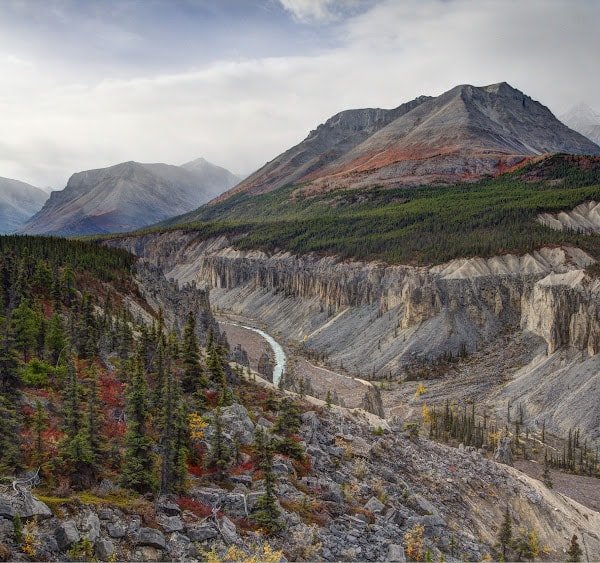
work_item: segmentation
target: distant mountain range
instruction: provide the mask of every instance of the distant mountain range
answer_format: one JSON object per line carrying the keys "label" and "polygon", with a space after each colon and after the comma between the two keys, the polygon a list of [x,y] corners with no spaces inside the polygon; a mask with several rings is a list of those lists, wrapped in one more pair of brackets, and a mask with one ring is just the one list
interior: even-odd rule
{"label": "distant mountain range", "polygon": [[215,202],[220,202],[241,193],[252,195],[268,192],[288,184],[303,184],[303,194],[312,194],[340,188],[356,188],[378,185],[383,186],[416,185],[465,181],[499,173],[536,155],[562,152],[574,154],[600,155],[600,146],[560,122],[549,109],[506,83],[483,86],[460,85],[437,97],[422,96],[391,110],[377,109],[348,110],[335,115],[309,134],[305,140],[275,158],[231,190],[220,196]]}
{"label": "distant mountain range", "polygon": [[0,234],[5,234],[13,232],[22,227],[27,220],[40,210],[49,196],[49,194],[38,188],[17,180],[5,178],[0,178]]}
{"label": "distant mountain range", "polygon": [[574,130],[585,136],[597,144],[600,144],[600,114],[584,103],[579,103],[560,117],[561,121]]}
{"label": "distant mountain range", "polygon": [[194,209],[236,184],[240,178],[226,170],[201,158],[179,166],[158,163],[144,164],[131,161],[105,168],[80,172],[71,176],[64,190],[52,192],[42,209],[19,230],[23,234],[49,234],[65,236],[121,232],[139,229]]}

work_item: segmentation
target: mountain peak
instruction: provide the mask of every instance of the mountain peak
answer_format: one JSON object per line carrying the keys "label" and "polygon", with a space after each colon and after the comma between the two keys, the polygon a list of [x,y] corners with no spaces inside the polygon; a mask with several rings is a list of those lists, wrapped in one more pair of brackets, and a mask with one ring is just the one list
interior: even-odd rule
{"label": "mountain peak", "polygon": [[561,121],[571,128],[585,136],[597,144],[600,144],[600,114],[583,101],[580,101],[564,114],[560,116]]}
{"label": "mountain peak", "polygon": [[436,97],[421,96],[392,110],[373,108],[347,110],[336,114],[317,127],[300,143],[274,159],[217,200],[224,200],[236,193],[260,194],[291,184],[304,184],[306,193],[328,190],[380,186],[416,185],[434,183],[452,183],[494,175],[529,158],[544,154],[561,153],[600,155],[600,147],[558,121],[548,108],[504,81],[484,86],[459,85]]}
{"label": "mountain peak", "polygon": [[237,183],[238,178],[226,170],[213,165],[201,159],[192,162],[190,168],[158,163],[143,163],[128,161],[104,168],[79,172],[72,175],[64,190],[52,192],[44,207],[23,226],[21,232],[30,234],[76,235],[131,231],[191,211]]}

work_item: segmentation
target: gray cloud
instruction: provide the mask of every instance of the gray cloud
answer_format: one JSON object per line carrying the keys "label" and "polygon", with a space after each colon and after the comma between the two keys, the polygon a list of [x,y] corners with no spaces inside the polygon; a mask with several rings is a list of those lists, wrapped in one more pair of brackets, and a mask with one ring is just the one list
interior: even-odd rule
{"label": "gray cloud", "polygon": [[[559,113],[581,99],[600,110],[600,80],[596,60],[600,45],[596,26],[600,18],[600,3],[568,0],[490,1],[393,0],[358,4],[320,0],[282,0],[283,7],[270,0],[261,5],[259,41],[252,41],[252,28],[245,29],[244,44],[237,44],[235,57],[217,47],[211,52],[212,29],[203,37],[180,37],[155,44],[154,33],[132,25],[122,11],[114,22],[101,19],[98,29],[88,15],[84,15],[86,34],[103,33],[118,39],[103,56],[87,50],[79,32],[46,50],[26,47],[5,37],[0,23],[0,176],[14,177],[39,185],[62,186],[72,172],[128,160],[180,163],[201,156],[238,172],[249,172],[299,140],[334,112],[353,107],[392,107],[421,94],[438,94],[459,83],[486,84],[506,80]],[[44,17],[38,16],[39,41],[48,36],[58,43],[63,40],[48,32]],[[243,16],[231,1],[230,25],[236,27]],[[228,23],[219,16],[214,22],[226,36]],[[61,10],[69,25],[77,25],[77,16]],[[140,54],[146,49],[154,59],[146,61]],[[197,63],[191,51],[203,49]]]}

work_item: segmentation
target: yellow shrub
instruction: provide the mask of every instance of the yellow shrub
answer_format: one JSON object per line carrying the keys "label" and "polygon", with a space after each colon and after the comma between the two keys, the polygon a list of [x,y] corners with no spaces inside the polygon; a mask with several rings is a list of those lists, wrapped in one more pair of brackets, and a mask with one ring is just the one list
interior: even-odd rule
{"label": "yellow shrub", "polygon": [[427,388],[421,383],[419,383],[417,387],[415,392],[414,397],[415,400],[427,392]]}
{"label": "yellow shrub", "polygon": [[195,413],[191,413],[188,418],[188,424],[190,436],[191,440],[202,440],[205,435],[205,428],[209,425],[199,414]]}
{"label": "yellow shrub", "polygon": [[424,545],[424,526],[420,524],[416,524],[411,529],[406,532],[404,536],[405,548],[407,556],[414,561],[422,561],[424,555],[423,551]]}

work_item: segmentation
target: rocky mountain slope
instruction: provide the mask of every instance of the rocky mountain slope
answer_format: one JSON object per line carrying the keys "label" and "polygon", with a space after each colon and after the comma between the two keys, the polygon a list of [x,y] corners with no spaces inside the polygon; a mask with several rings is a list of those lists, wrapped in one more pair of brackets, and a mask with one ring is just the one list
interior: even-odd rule
{"label": "rocky mountain slope", "polygon": [[[194,481],[186,497],[163,496],[152,503],[141,501],[136,507],[107,481],[94,499],[32,497],[28,492],[0,494],[0,537],[7,546],[14,546],[12,518],[16,512],[26,521],[37,515],[35,560],[97,556],[101,560],[139,561],[205,559],[211,553],[224,561],[234,561],[254,555],[261,561],[278,561],[282,553],[290,561],[377,561],[404,562],[407,556],[416,561],[444,557],[445,561],[480,560],[485,557],[496,558],[495,543],[504,511],[508,506],[516,538],[536,533],[538,556],[562,561],[571,536],[577,533],[584,550],[584,560],[592,561],[600,558],[600,515],[512,468],[485,459],[478,451],[460,450],[413,437],[395,428],[374,435],[367,418],[335,408],[329,410],[303,403],[299,435],[311,460],[312,469],[305,475],[287,457],[276,455],[277,495],[285,532],[266,538],[247,526],[265,487],[263,479],[252,479],[251,469],[232,475],[230,482],[221,486]],[[237,403],[223,410],[227,440],[250,440],[256,427],[268,428],[272,425],[257,401],[250,410]]]}
{"label": "rocky mountain slope", "polygon": [[106,168],[75,173],[69,180],[64,190],[53,192],[43,208],[22,227],[21,232],[29,234],[80,235],[128,231],[143,227],[191,210],[214,197],[237,182],[238,178],[225,169],[212,165],[201,158],[179,167],[165,164],[146,164],[127,162]]}
{"label": "rocky mountain slope", "polygon": [[561,121],[569,127],[585,136],[598,145],[600,142],[600,114],[584,103],[579,103],[567,112],[560,116]]}
{"label": "rocky mountain slope", "polygon": [[[219,197],[215,202],[223,202],[236,195],[265,193],[288,184],[303,184],[302,194],[312,194],[335,189],[356,188],[375,185],[388,186],[457,182],[497,174],[533,156],[559,152],[594,155],[600,154],[600,147],[557,120],[548,108],[504,82],[483,87],[460,85],[435,98],[423,96],[392,110],[371,109],[351,110],[337,114],[308,135],[305,140],[268,163],[233,189]],[[194,220],[192,214],[185,220]]]}
{"label": "rocky mountain slope", "polygon": [[[512,468],[487,458],[485,449],[454,448],[419,437],[416,427],[390,422],[362,410],[341,408],[317,399],[279,390],[259,375],[222,358],[225,343],[219,334],[206,292],[183,280],[167,281],[162,270],[144,258],[134,262],[127,253],[93,247],[90,243],[51,239],[15,237],[5,242],[3,257],[51,256],[53,269],[38,259],[32,279],[39,280],[21,290],[53,310],[47,344],[36,338],[20,343],[23,366],[30,370],[20,386],[2,381],[3,398],[18,402],[23,462],[31,471],[18,473],[22,466],[0,469],[0,557],[5,560],[90,560],[113,561],[204,560],[237,561],[254,557],[259,561],[318,560],[334,561],[477,560],[499,556],[496,541],[506,509],[517,541],[509,550],[510,557],[562,559],[571,537],[577,533],[586,561],[600,558],[599,514]],[[143,478],[142,470],[160,474],[162,491],[171,483],[165,479],[171,437],[188,434],[182,487],[161,495],[156,485],[141,490],[126,481],[131,472]],[[179,380],[185,373],[179,357],[163,363],[164,343],[182,339],[176,355],[203,367],[196,380],[200,393],[184,393],[187,409],[180,410]],[[66,365],[66,377],[55,377],[53,355],[64,352],[57,326],[73,337],[79,357]],[[138,436],[150,445],[133,468],[126,461],[137,454]],[[27,315],[28,302],[7,310],[17,324]],[[135,406],[154,413],[140,425],[132,422]],[[186,332],[191,325],[204,348],[199,355]],[[80,423],[70,412],[85,413],[85,422],[73,436],[68,425]],[[213,374],[231,393],[218,400]],[[8,459],[4,446],[16,436],[1,429],[3,461]],[[18,278],[22,269],[13,260],[3,268]],[[263,519],[268,493],[274,516]],[[15,291],[5,287],[3,295],[13,302]],[[102,458],[90,465],[93,451],[102,452]],[[162,241],[174,251],[182,241]],[[545,257],[559,268],[561,257]],[[176,329],[167,342],[163,329]],[[87,485],[78,478],[83,474],[91,476]],[[272,444],[267,451],[260,445],[264,439]],[[88,443],[101,430],[102,440]],[[71,269],[59,271],[66,259]],[[188,319],[181,335],[180,319]],[[211,461],[218,450],[218,465]],[[78,448],[66,447],[72,439]],[[172,257],[166,252],[164,266]]]}
{"label": "rocky mountain slope", "polygon": [[3,234],[13,232],[23,226],[25,222],[41,209],[44,204],[49,197],[47,193],[40,189],[20,181],[6,178],[0,178],[0,233]]}

